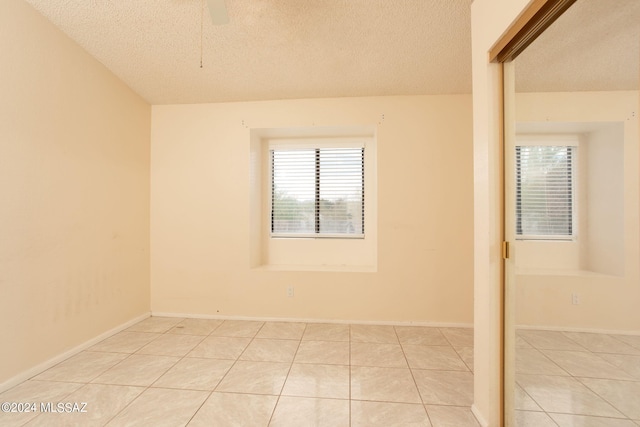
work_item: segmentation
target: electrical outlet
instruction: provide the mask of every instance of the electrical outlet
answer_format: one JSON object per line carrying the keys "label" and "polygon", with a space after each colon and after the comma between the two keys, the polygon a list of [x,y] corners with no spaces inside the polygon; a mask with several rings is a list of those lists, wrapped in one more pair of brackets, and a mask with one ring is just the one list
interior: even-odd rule
{"label": "electrical outlet", "polygon": [[580,303],[580,298],[579,294],[574,292],[573,294],[572,292],[572,304],[575,305],[579,305]]}
{"label": "electrical outlet", "polygon": [[294,288],[293,286],[289,286],[287,289],[287,297],[294,297]]}

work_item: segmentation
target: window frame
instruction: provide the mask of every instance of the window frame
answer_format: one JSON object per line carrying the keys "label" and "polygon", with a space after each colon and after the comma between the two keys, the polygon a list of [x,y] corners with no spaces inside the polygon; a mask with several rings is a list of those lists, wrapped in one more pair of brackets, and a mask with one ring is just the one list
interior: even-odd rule
{"label": "window frame", "polygon": [[[366,219],[367,215],[366,202],[366,171],[367,141],[370,137],[320,137],[314,138],[270,139],[267,147],[269,167],[268,169],[269,177],[268,211],[269,239],[329,239],[360,240],[366,238]],[[273,158],[272,153],[276,150],[307,150],[338,149],[340,148],[349,148],[362,149],[362,214],[362,228],[363,232],[360,234],[338,233],[320,233],[317,228],[315,233],[293,233],[273,232],[273,199],[274,195]],[[316,212],[316,228],[318,224],[318,212]],[[319,194],[316,193],[316,205],[318,202]]]}
{"label": "window frame", "polygon": [[[515,197],[514,216],[515,220],[514,224],[515,228],[514,233],[516,241],[542,241],[573,242],[577,240],[578,236],[578,189],[578,157],[580,142],[579,135],[573,134],[565,135],[517,135],[514,150],[514,162],[515,166],[514,171],[516,175],[514,180],[516,193]],[[550,146],[571,147],[571,168],[570,172],[571,178],[571,221],[570,226],[571,230],[571,234],[565,234],[561,235],[553,234],[519,234],[518,225],[520,218],[518,212],[518,199],[517,192],[520,185],[518,174],[519,169],[517,155],[517,148],[527,146]]]}

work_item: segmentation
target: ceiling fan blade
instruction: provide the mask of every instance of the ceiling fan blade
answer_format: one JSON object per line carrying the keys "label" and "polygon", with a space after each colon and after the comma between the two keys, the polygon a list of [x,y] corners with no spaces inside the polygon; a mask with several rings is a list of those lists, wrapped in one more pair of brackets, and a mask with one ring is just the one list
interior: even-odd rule
{"label": "ceiling fan blade", "polygon": [[226,6],[225,4],[225,0],[208,0],[208,6],[212,21],[214,25],[221,25],[229,23],[229,19]]}

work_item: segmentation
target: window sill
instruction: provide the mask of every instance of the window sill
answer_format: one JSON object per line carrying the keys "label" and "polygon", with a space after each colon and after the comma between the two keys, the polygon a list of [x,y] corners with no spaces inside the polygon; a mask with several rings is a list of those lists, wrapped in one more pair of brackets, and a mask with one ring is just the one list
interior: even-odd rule
{"label": "window sill", "polygon": [[377,266],[361,265],[260,265],[262,266],[253,267],[252,270],[257,271],[302,271],[325,272],[344,272],[367,273],[373,273],[377,272]]}

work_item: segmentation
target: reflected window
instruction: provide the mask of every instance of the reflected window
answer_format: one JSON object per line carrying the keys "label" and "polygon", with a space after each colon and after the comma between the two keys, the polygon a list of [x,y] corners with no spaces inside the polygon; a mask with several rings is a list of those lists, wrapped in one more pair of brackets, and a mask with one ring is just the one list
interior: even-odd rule
{"label": "reflected window", "polygon": [[574,162],[576,147],[572,146],[526,145],[516,146],[516,234],[518,239],[552,239],[571,240],[574,235]]}

